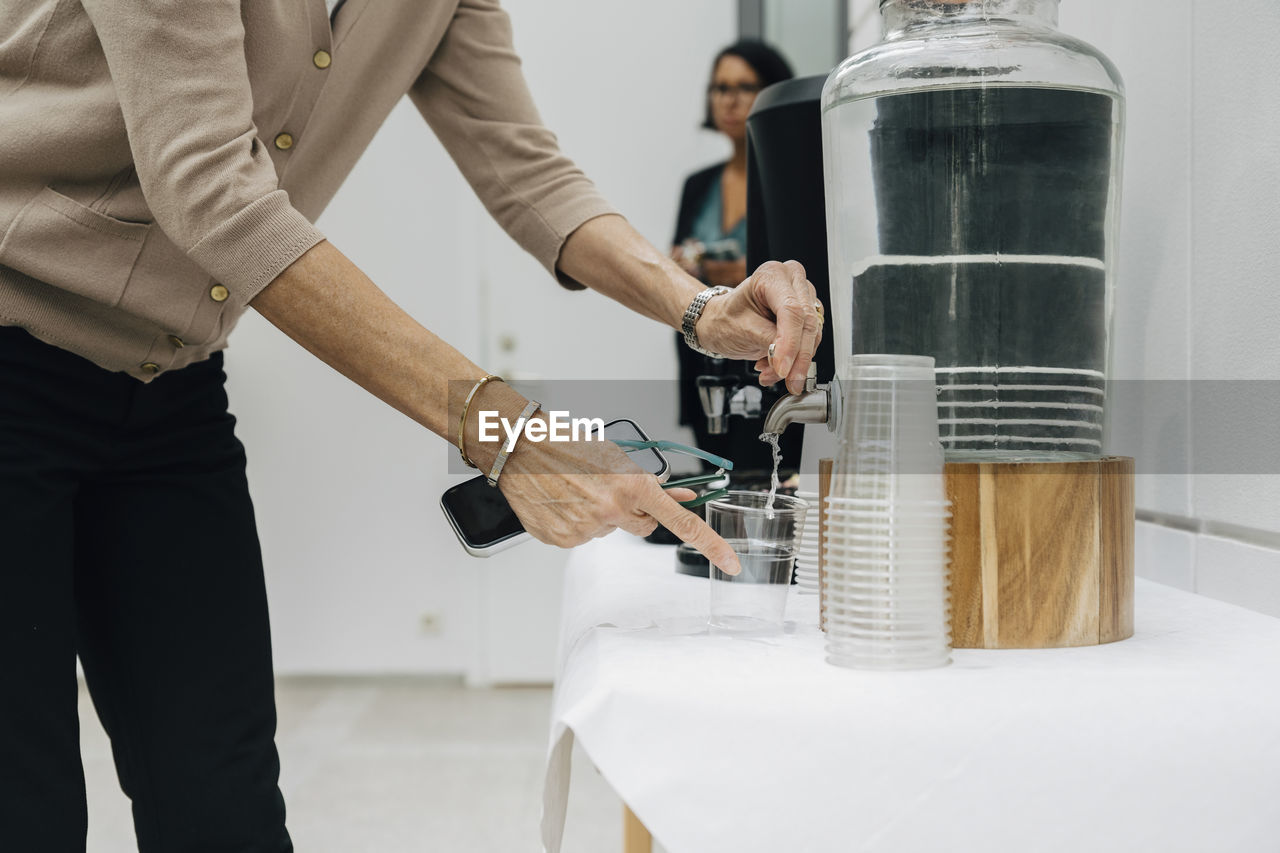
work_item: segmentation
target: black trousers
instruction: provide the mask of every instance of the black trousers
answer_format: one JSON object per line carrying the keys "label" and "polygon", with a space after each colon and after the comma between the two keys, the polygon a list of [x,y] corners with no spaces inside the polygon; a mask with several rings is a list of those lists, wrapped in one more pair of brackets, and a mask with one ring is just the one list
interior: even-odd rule
{"label": "black trousers", "polygon": [[262,562],[245,475],[245,456],[227,406],[220,355],[145,384],[38,341],[19,328],[0,326],[0,850],[22,853],[83,853],[86,842],[86,794],[79,750],[75,659],[79,655],[95,708],[111,741],[118,778],[131,803],[141,853],[280,853],[292,850],[279,791],[271,652]]}

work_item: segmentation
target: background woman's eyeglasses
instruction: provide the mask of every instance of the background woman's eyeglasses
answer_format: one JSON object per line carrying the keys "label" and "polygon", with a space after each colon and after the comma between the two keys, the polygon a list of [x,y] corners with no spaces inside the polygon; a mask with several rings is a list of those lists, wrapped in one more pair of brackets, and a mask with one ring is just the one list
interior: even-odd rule
{"label": "background woman's eyeglasses", "polygon": [[762,87],[757,84],[713,84],[708,87],[709,95],[722,98],[737,97],[752,97],[759,93]]}

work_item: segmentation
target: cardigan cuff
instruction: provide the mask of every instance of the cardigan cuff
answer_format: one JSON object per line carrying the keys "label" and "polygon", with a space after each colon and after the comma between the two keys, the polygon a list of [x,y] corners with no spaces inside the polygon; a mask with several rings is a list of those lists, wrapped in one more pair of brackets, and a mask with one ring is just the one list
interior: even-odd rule
{"label": "cardigan cuff", "polygon": [[229,290],[236,303],[243,307],[299,257],[324,239],[323,234],[290,204],[285,190],[275,190],[245,207],[200,240],[187,254]]}
{"label": "cardigan cuff", "polygon": [[559,270],[559,260],[565,243],[574,232],[589,220],[605,215],[621,215],[603,197],[595,196],[559,211],[554,208],[541,210],[550,227],[546,237],[548,243],[544,246],[536,246],[530,250],[549,270],[559,283],[568,290],[585,290],[586,286]]}

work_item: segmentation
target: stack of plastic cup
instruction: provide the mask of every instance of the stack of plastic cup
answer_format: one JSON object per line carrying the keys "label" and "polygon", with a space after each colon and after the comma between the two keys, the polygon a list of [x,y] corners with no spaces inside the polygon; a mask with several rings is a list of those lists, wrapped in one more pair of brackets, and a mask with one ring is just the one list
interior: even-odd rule
{"label": "stack of plastic cup", "polygon": [[[801,595],[817,595],[819,591],[819,526],[815,521],[804,526],[796,551],[795,570],[795,581],[796,591]],[[818,508],[818,494],[813,492],[796,492],[795,497],[806,502],[810,508],[810,516],[816,519]]]}
{"label": "stack of plastic cup", "polygon": [[948,578],[949,508],[943,480],[943,457],[938,436],[933,358],[895,355],[853,355],[841,379],[844,431],[825,508],[826,554],[822,584],[822,609],[825,620],[827,661],[835,665],[863,669],[918,669],[946,665],[950,659],[950,608]]}

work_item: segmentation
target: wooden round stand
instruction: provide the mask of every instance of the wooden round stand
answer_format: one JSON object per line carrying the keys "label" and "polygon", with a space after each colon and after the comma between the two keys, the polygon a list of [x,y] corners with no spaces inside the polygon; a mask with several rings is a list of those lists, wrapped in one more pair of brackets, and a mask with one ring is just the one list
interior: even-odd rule
{"label": "wooden round stand", "polygon": [[[957,648],[1044,648],[1097,645],[1133,636],[1134,542],[1134,461],[1125,457],[1108,457],[1096,461],[1051,463],[949,463],[946,467],[946,490],[952,504],[951,553],[952,645]],[[830,468],[823,459],[820,493],[827,494]]]}

